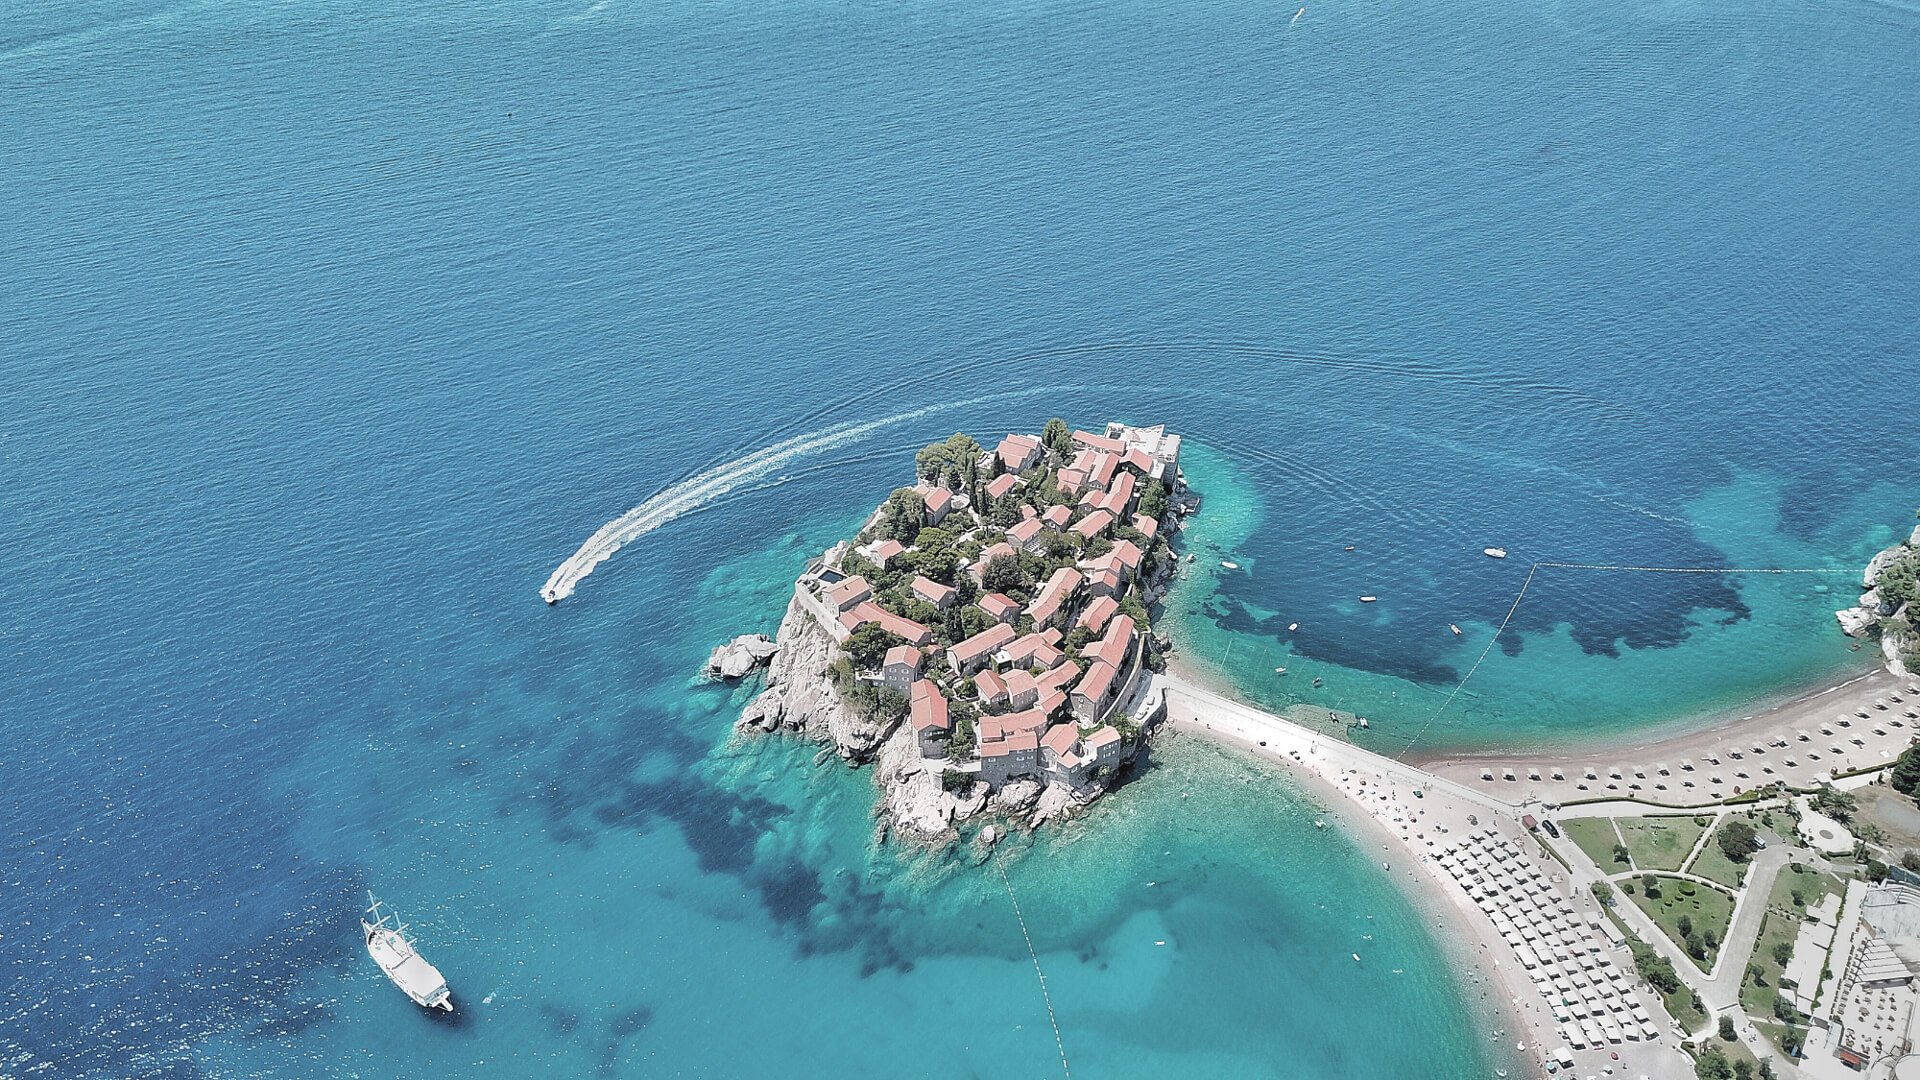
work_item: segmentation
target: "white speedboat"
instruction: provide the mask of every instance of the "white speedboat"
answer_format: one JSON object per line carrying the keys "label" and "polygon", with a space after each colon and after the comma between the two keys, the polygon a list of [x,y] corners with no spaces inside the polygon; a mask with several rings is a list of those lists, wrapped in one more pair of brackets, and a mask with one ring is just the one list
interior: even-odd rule
{"label": "white speedboat", "polygon": [[1363,603],[1372,603],[1377,601],[1377,596],[1371,595],[1364,595],[1358,598]]}
{"label": "white speedboat", "polygon": [[1240,570],[1239,564],[1229,560],[1221,560],[1220,564],[1222,568],[1230,570]]}
{"label": "white speedboat", "polygon": [[372,923],[363,916],[361,923],[367,951],[390,980],[419,1006],[451,1013],[454,1009],[449,988],[440,972],[417,953],[414,941],[406,935],[406,925],[395,920],[394,925],[388,925],[393,916],[381,911],[382,903],[369,891],[368,915],[372,917]]}
{"label": "white speedboat", "polygon": [[1456,636],[1461,636],[1463,631],[1455,624],[1449,624],[1450,631]]}
{"label": "white speedboat", "polygon": [[1507,555],[1507,551],[1503,548],[1493,547],[1483,548],[1483,554],[1489,557],[1497,559],[1504,559]]}

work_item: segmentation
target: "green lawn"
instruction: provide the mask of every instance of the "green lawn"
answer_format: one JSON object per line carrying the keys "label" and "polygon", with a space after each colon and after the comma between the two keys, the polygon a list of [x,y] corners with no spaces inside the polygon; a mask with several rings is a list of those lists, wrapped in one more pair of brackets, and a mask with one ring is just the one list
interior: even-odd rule
{"label": "green lawn", "polygon": [[[1775,960],[1774,951],[1778,944],[1793,945],[1807,908],[1818,904],[1824,895],[1844,892],[1845,880],[1835,875],[1816,872],[1796,873],[1789,867],[1779,874],[1767,902],[1767,910],[1756,946],[1743,982],[1740,999],[1742,1007],[1756,1020],[1773,1016],[1773,1001],[1785,968]],[[1801,895],[1802,905],[1792,903],[1795,891]]]}
{"label": "green lawn", "polygon": [[[1664,993],[1648,984],[1649,988],[1660,998],[1669,1016],[1689,1032],[1698,1031],[1707,1021],[1706,1014],[1693,1006],[1693,991],[1683,984],[1670,993]],[[1608,916],[1620,930],[1635,958],[1635,969],[1644,959],[1658,956],[1638,935],[1616,916],[1609,911]]]}
{"label": "green lawn", "polygon": [[1722,884],[1732,889],[1738,889],[1744,880],[1746,869],[1745,865],[1732,863],[1726,856],[1715,838],[1704,845],[1699,856],[1695,859],[1688,872]]}
{"label": "green lawn", "polygon": [[[1688,917],[1695,932],[1702,935],[1710,930],[1717,940],[1724,937],[1731,918],[1733,902],[1731,897],[1717,889],[1673,877],[1659,876],[1656,880],[1659,897],[1649,897],[1639,878],[1633,880],[1632,900],[1684,951],[1686,946],[1678,925],[1682,915]],[[1707,950],[1705,959],[1688,956],[1702,972],[1710,970],[1718,951],[1717,947]]]}
{"label": "green lawn", "polygon": [[1611,819],[1605,818],[1584,818],[1556,822],[1567,837],[1573,840],[1602,871],[1608,874],[1625,871],[1631,867],[1613,862],[1613,848],[1620,842],[1615,833]]}
{"label": "green lawn", "polygon": [[1692,816],[1660,816],[1618,819],[1616,823],[1632,856],[1636,869],[1679,871],[1704,829]]}

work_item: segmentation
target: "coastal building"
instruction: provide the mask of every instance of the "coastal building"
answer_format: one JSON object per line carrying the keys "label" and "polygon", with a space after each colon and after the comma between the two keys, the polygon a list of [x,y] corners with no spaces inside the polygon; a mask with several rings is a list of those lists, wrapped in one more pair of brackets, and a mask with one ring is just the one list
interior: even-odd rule
{"label": "coastal building", "polygon": [[1017,711],[1031,708],[1037,704],[1039,696],[1037,680],[1026,669],[1014,669],[1006,673],[1004,677],[1009,709]]}
{"label": "coastal building", "polygon": [[995,478],[987,484],[986,491],[989,497],[995,499],[1002,498],[1012,493],[1019,484],[1019,479],[1013,472],[1007,472]]}
{"label": "coastal building", "polygon": [[1005,647],[996,658],[998,663],[1017,667],[1050,669],[1058,663],[1063,655],[1058,647],[1062,635],[1057,628],[1049,628],[1019,637]]}
{"label": "coastal building", "polygon": [[1038,514],[1040,521],[1048,528],[1056,532],[1065,531],[1071,519],[1071,511],[1065,505],[1055,504]]}
{"label": "coastal building", "polygon": [[1037,627],[1063,625],[1071,602],[1083,579],[1079,572],[1069,567],[1059,567],[1049,578],[1027,610]]}
{"label": "coastal building", "polygon": [[1158,534],[1159,523],[1156,519],[1145,515],[1137,514],[1132,521],[1133,527],[1143,535],[1150,544]]}
{"label": "coastal building", "polygon": [[[1163,424],[1149,427],[1134,427],[1111,421],[1106,428],[1107,445],[1111,445],[1124,455],[1137,451],[1147,459],[1148,467],[1144,470],[1150,478],[1161,480],[1172,488],[1179,475],[1180,435],[1167,433]],[[1076,432],[1074,440],[1078,443],[1080,433]]]}
{"label": "coastal building", "polygon": [[1116,542],[1107,557],[1115,568],[1119,570],[1124,578],[1129,581],[1137,580],[1144,557],[1144,552],[1129,539],[1123,539]]}
{"label": "coastal building", "polygon": [[1090,649],[1082,649],[1081,658],[1090,663],[1097,661],[1106,663],[1117,671],[1125,672],[1134,647],[1135,625],[1132,617],[1122,614],[1114,617],[1109,623],[1101,639]]}
{"label": "coastal building", "polygon": [[957,675],[968,676],[986,665],[995,653],[1013,641],[1017,635],[1013,627],[1003,622],[953,645],[947,650],[948,661]]}
{"label": "coastal building", "polygon": [[864,577],[854,576],[843,580],[827,588],[824,597],[827,604],[834,612],[846,612],[871,598],[872,594],[871,586]]}
{"label": "coastal building", "polygon": [[1101,718],[1112,701],[1118,685],[1117,670],[1105,661],[1094,661],[1075,685],[1069,697],[1069,706],[1076,720],[1084,724],[1089,724]]}
{"label": "coastal building", "polygon": [[1018,434],[1008,434],[998,445],[995,454],[1003,468],[1011,473],[1022,472],[1040,463],[1043,453],[1040,442],[1031,436]]}
{"label": "coastal building", "polygon": [[1100,596],[1089,603],[1077,621],[1076,625],[1098,634],[1118,610],[1118,602],[1113,596]]}
{"label": "coastal building", "polygon": [[[1125,445],[1117,438],[1077,429],[1070,434],[1073,445],[1089,452],[1100,452],[1114,454],[1124,453]],[[1115,426],[1110,423],[1109,428]]]}
{"label": "coastal building", "polygon": [[976,604],[991,618],[998,622],[1013,623],[1020,613],[1020,604],[1001,593],[987,593],[980,597]]}
{"label": "coastal building", "polygon": [[951,723],[948,702],[932,682],[924,679],[912,684],[909,712],[910,719],[921,755],[928,758],[936,758],[945,756],[947,740],[951,732]]}
{"label": "coastal building", "polygon": [[923,495],[926,524],[939,526],[953,508],[955,499],[954,493],[943,486],[932,486]]}
{"label": "coastal building", "polygon": [[1124,592],[1124,581],[1119,571],[1107,566],[1090,572],[1087,579],[1087,588],[1089,595],[1100,598],[1117,600]]}
{"label": "coastal building", "polygon": [[1028,518],[1016,524],[1007,531],[1008,539],[1022,550],[1032,554],[1041,554],[1045,546],[1041,538],[1044,528],[1042,522],[1037,518]]}
{"label": "coastal building", "polygon": [[876,623],[883,629],[900,637],[913,646],[923,647],[932,641],[932,633],[928,628],[918,623],[887,611],[871,601],[863,601],[851,610],[841,615],[839,621],[840,632],[835,636],[842,642],[863,624]]}
{"label": "coastal building", "polygon": [[906,546],[893,539],[885,539],[866,545],[857,551],[883,568],[888,568],[896,558],[907,550]]}
{"label": "coastal building", "polygon": [[1103,725],[1083,735],[1074,724],[1060,724],[1049,728],[1041,738],[1041,766],[1049,778],[1075,789],[1083,788],[1099,769],[1114,767],[1119,762],[1123,741],[1116,729]]}
{"label": "coastal building", "polygon": [[1040,773],[1039,750],[1040,734],[1048,724],[1046,715],[1036,710],[1028,710],[1001,716],[988,716],[981,719],[976,729],[978,751],[981,761],[981,778],[994,787],[999,787],[1010,779],[1023,776],[1036,776]]}
{"label": "coastal building", "polygon": [[1010,699],[1007,685],[996,672],[990,669],[983,669],[973,676],[978,700],[983,711],[990,712],[1003,711],[1008,708]]}
{"label": "coastal building", "polygon": [[937,582],[917,574],[911,582],[911,590],[914,595],[941,610],[945,610],[953,605],[957,600],[958,592],[954,587]]}
{"label": "coastal building", "polygon": [[1091,512],[1072,527],[1070,531],[1086,540],[1091,540],[1105,532],[1115,519],[1113,514],[1103,508]]}
{"label": "coastal building", "polygon": [[1033,776],[1039,772],[1039,737],[1034,731],[1010,731],[998,730],[993,738],[984,737],[979,741],[977,750],[980,761],[979,777],[991,787],[997,788],[1014,778]]}
{"label": "coastal building", "polygon": [[904,694],[909,692],[913,684],[921,675],[923,655],[919,650],[909,645],[899,645],[891,648],[886,652],[881,669],[882,682],[888,688]]}

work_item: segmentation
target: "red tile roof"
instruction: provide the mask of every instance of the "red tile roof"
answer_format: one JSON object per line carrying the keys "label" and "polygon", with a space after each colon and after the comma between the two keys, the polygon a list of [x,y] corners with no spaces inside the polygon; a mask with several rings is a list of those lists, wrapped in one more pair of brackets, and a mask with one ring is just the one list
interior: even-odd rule
{"label": "red tile roof", "polygon": [[828,588],[825,595],[827,603],[837,611],[844,611],[871,597],[871,586],[863,576],[852,576]]}
{"label": "red tile roof", "polygon": [[1038,734],[1032,731],[1006,732],[1001,738],[989,741],[982,738],[978,745],[979,756],[983,758],[997,758],[1021,751],[1036,751],[1039,745]]}
{"label": "red tile roof", "polygon": [[1081,430],[1075,430],[1072,434],[1072,439],[1075,444],[1093,449],[1115,453],[1123,452],[1124,446],[1119,440]]}
{"label": "red tile roof", "polygon": [[1072,724],[1060,724],[1049,728],[1042,737],[1041,744],[1062,758],[1070,756],[1073,746],[1078,740],[1077,728]]}
{"label": "red tile roof", "polygon": [[1148,540],[1152,540],[1157,534],[1159,525],[1156,519],[1143,515],[1135,515],[1132,522],[1134,528],[1142,533]]}
{"label": "red tile roof", "polygon": [[1038,622],[1044,623],[1050,620],[1068,600],[1081,583],[1082,574],[1066,566],[1055,570],[1034,600],[1027,608],[1027,612]]}
{"label": "red tile roof", "polygon": [[1050,692],[1062,692],[1079,677],[1080,669],[1070,661],[1065,661],[1041,676],[1038,681],[1043,697]]}
{"label": "red tile roof", "polygon": [[923,657],[920,651],[912,646],[903,644],[892,647],[886,652],[883,663],[883,667],[889,667],[899,664],[906,664],[916,675],[921,669],[921,662]]}
{"label": "red tile roof", "polygon": [[912,591],[921,598],[936,605],[943,605],[957,593],[955,587],[939,583],[920,575],[916,575],[911,584]]}
{"label": "red tile roof", "polygon": [[1008,694],[1008,689],[1004,681],[990,669],[985,669],[974,675],[974,682],[980,698],[983,702],[1006,701]]}
{"label": "red tile roof", "polygon": [[864,601],[842,616],[840,622],[851,631],[868,622],[877,623],[884,629],[901,637],[913,645],[922,646],[931,641],[931,631],[921,624],[889,612],[870,601]]}
{"label": "red tile roof", "polygon": [[1017,434],[1008,434],[998,445],[995,452],[1004,467],[1015,471],[1028,467],[1040,449],[1040,442],[1032,436]]}
{"label": "red tile roof", "polygon": [[986,593],[976,602],[989,616],[1000,621],[1008,620],[1018,613],[1020,607],[1018,603],[1002,593]]}
{"label": "red tile roof", "polygon": [[1103,661],[1092,664],[1074,687],[1073,694],[1097,703],[1108,693],[1117,674],[1115,668]]}
{"label": "red tile roof", "polygon": [[1062,656],[1059,649],[1042,634],[1029,634],[1012,641],[1004,650],[1010,662],[1023,667],[1037,665],[1043,668],[1052,668]]}
{"label": "red tile roof", "polygon": [[1123,539],[1115,543],[1110,553],[1117,565],[1125,569],[1127,573],[1132,574],[1138,571],[1143,554],[1139,547],[1130,540]]}
{"label": "red tile roof", "polygon": [[907,550],[905,546],[896,540],[886,539],[872,545],[872,558],[882,566],[886,566],[892,559]]}
{"label": "red tile roof", "polygon": [[928,512],[937,514],[946,510],[952,501],[952,492],[944,487],[933,487],[924,497],[925,506]]}
{"label": "red tile roof", "polygon": [[1118,600],[1110,596],[1095,598],[1085,610],[1078,621],[1079,625],[1097,633],[1118,610]]}
{"label": "red tile roof", "polygon": [[949,650],[949,656],[964,665],[989,655],[1013,640],[1017,636],[1012,626],[1001,623],[953,645]]}
{"label": "red tile roof", "polygon": [[911,723],[916,732],[923,732],[930,728],[945,730],[951,730],[948,702],[931,681],[919,680],[912,685],[910,708]]}
{"label": "red tile roof", "polygon": [[1114,515],[1103,509],[1093,511],[1074,525],[1071,531],[1088,539],[1098,535],[1114,522]]}
{"label": "red tile roof", "polygon": [[1071,519],[1071,510],[1064,505],[1055,504],[1039,515],[1042,522],[1046,525],[1056,530],[1063,530]]}
{"label": "red tile roof", "polygon": [[1109,622],[1101,640],[1091,651],[1082,650],[1082,658],[1091,661],[1103,662],[1117,669],[1123,666],[1132,649],[1135,626],[1130,616],[1122,614],[1115,617]]}
{"label": "red tile roof", "polygon": [[989,496],[996,499],[1007,495],[1017,486],[1018,478],[1012,473],[1005,473],[988,483],[986,490]]}
{"label": "red tile roof", "polygon": [[1023,546],[1037,537],[1044,525],[1037,519],[1030,518],[1013,525],[1007,532],[1011,540]]}
{"label": "red tile roof", "polygon": [[1088,748],[1096,751],[1101,747],[1114,742],[1120,741],[1121,737],[1116,729],[1107,725],[1102,725],[1083,739]]}
{"label": "red tile roof", "polygon": [[1089,476],[1089,482],[1096,487],[1106,489],[1112,481],[1119,461],[1118,455],[1111,453],[1101,453],[1096,455]]}

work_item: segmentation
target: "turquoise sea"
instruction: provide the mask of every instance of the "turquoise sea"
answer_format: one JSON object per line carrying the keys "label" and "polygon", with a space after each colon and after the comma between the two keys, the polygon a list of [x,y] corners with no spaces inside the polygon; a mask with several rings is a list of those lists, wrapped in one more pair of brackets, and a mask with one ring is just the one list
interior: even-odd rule
{"label": "turquoise sea", "polygon": [[[388,1076],[1480,1077],[1503,1065],[1497,1017],[1368,850],[1311,822],[1313,800],[1259,766],[1191,739],[1171,739],[1084,823],[1011,844],[993,863],[871,847],[871,780],[784,741],[736,742],[729,725],[747,694],[692,678],[712,644],[776,624],[793,574],[898,482],[924,440],[1122,417],[1188,433],[1187,472],[1206,497],[1166,619],[1188,657],[1254,700],[1364,712],[1382,749],[1432,752],[1644,733],[1840,677],[1864,663],[1832,629],[1847,577],[1541,570],[1486,663],[1436,720],[1537,561],[1697,568],[1848,568],[1913,525],[1920,214],[1920,10],[1904,3],[1350,4],[1028,4],[508,2],[406,5],[80,0],[0,10],[0,376],[0,1077]],[[407,914],[462,1006],[451,1024],[421,1016],[371,969],[353,921],[369,887]],[[588,534],[634,508],[635,539],[550,610],[536,590]]]}

